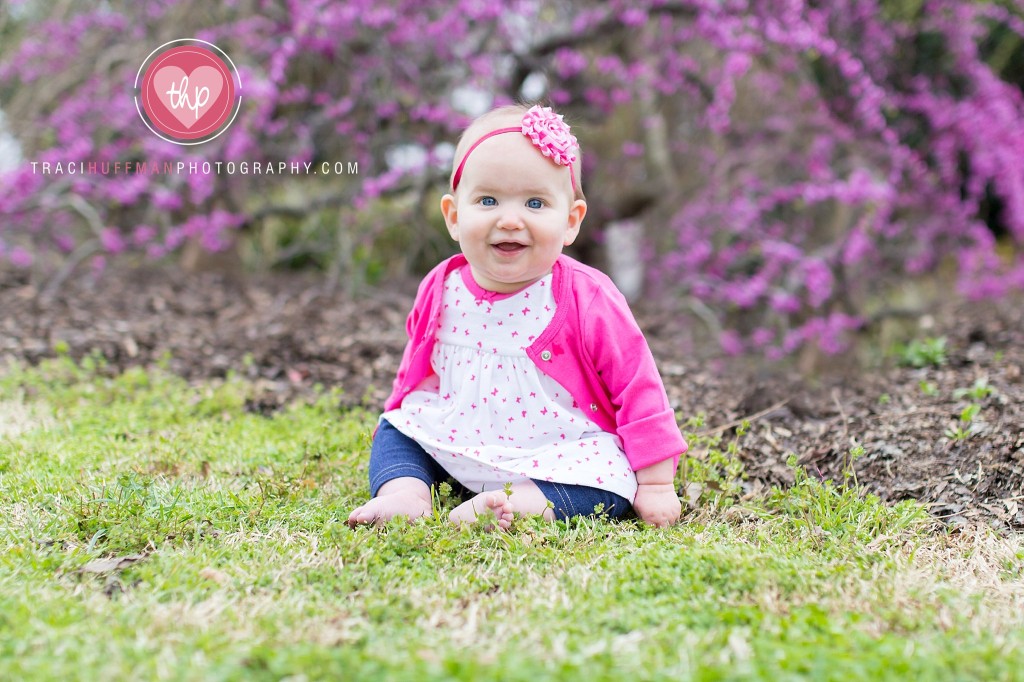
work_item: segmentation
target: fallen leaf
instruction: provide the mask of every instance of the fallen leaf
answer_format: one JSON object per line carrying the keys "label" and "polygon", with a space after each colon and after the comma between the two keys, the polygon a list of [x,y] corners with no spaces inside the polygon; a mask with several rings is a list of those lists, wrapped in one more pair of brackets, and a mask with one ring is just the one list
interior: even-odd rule
{"label": "fallen leaf", "polygon": [[1018,502],[1012,499],[1003,500],[1003,502],[1006,507],[1007,514],[1011,517],[1015,517],[1018,513],[1019,509]]}
{"label": "fallen leaf", "polygon": [[703,491],[703,487],[700,484],[693,482],[686,484],[684,492],[688,502],[692,506],[696,506],[699,499]]}

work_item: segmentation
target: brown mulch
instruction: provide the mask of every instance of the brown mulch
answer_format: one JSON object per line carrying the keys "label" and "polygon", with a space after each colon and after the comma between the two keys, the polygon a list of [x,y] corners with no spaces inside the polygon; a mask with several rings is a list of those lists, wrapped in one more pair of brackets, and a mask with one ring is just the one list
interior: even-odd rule
{"label": "brown mulch", "polygon": [[[750,430],[737,440],[750,491],[794,480],[786,462],[791,452],[811,474],[840,479],[852,447],[861,446],[865,453],[853,462],[857,481],[886,500],[916,499],[929,504],[932,514],[953,526],[982,521],[1006,531],[1024,531],[1024,308],[1019,301],[949,305],[926,335],[948,337],[948,361],[943,367],[826,371],[809,380],[778,368],[739,365],[700,351],[684,317],[640,304],[635,309],[662,370],[672,403],[685,415],[706,414],[702,430],[732,440],[739,420],[754,416]],[[36,288],[11,273],[0,273],[0,368],[7,359],[33,363],[54,355],[61,344],[76,358],[98,351],[108,360],[110,372],[156,362],[168,355],[170,370],[192,380],[221,377],[231,370],[256,382],[258,390],[248,408],[269,414],[294,398],[311,396],[314,384],[343,388],[342,405],[379,409],[390,388],[404,345],[404,321],[416,284],[411,280],[354,300],[324,288],[322,279],[308,275],[234,276],[162,268],[110,271],[96,281],[84,275],[67,282],[51,300],[45,300]],[[948,435],[972,400],[980,405],[972,436],[958,440]],[[993,394],[978,400],[961,394],[981,379],[988,382]]]}

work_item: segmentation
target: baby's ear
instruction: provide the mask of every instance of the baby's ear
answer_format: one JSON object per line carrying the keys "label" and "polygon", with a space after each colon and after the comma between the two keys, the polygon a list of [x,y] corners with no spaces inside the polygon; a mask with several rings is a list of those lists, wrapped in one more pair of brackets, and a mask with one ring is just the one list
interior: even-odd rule
{"label": "baby's ear", "polygon": [[579,234],[580,228],[587,211],[587,205],[585,201],[581,199],[575,201],[571,207],[569,212],[567,228],[563,245],[568,246],[572,244]]}
{"label": "baby's ear", "polygon": [[447,228],[452,238],[458,242],[458,228],[457,223],[458,215],[456,198],[451,194],[445,194],[442,198],[440,204],[441,211],[445,220]]}

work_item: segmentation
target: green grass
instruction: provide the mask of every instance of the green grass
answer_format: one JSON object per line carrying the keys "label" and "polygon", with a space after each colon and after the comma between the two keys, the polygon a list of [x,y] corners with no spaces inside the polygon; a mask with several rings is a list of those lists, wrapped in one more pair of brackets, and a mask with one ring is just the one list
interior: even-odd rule
{"label": "green grass", "polygon": [[[339,410],[331,393],[268,418],[244,411],[251,387],[236,379],[194,387],[157,369],[110,376],[98,358],[76,365],[65,359],[34,369],[10,367],[0,373],[0,679],[65,680],[575,680],[1001,680],[1024,679],[1024,545],[983,532],[944,536],[915,505],[886,506],[852,488],[823,483],[798,472],[796,486],[741,503],[704,495],[682,524],[666,531],[590,518],[550,524],[525,519],[506,534],[450,528],[439,509],[436,519],[351,530],[343,523],[350,509],[366,497],[367,443],[375,414]],[[95,562],[128,557],[117,570]]]}

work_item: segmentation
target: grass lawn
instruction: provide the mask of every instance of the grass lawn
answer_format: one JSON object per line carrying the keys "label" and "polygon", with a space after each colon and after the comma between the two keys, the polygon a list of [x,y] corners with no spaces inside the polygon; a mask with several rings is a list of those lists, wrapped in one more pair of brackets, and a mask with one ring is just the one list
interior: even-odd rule
{"label": "grass lawn", "polygon": [[727,446],[698,439],[687,473],[703,483],[697,509],[669,531],[594,519],[551,524],[519,519],[509,534],[453,529],[443,520],[453,501],[439,497],[436,519],[351,530],[343,519],[365,497],[368,442],[375,414],[339,410],[331,393],[266,418],[244,410],[251,387],[236,378],[194,387],[158,369],[107,377],[101,362],[63,359],[35,368],[0,368],[0,679],[7,680],[549,680],[1024,680],[1024,542],[979,529],[946,535],[915,505],[886,506],[873,498],[798,474],[796,487],[745,501],[729,494]]}

